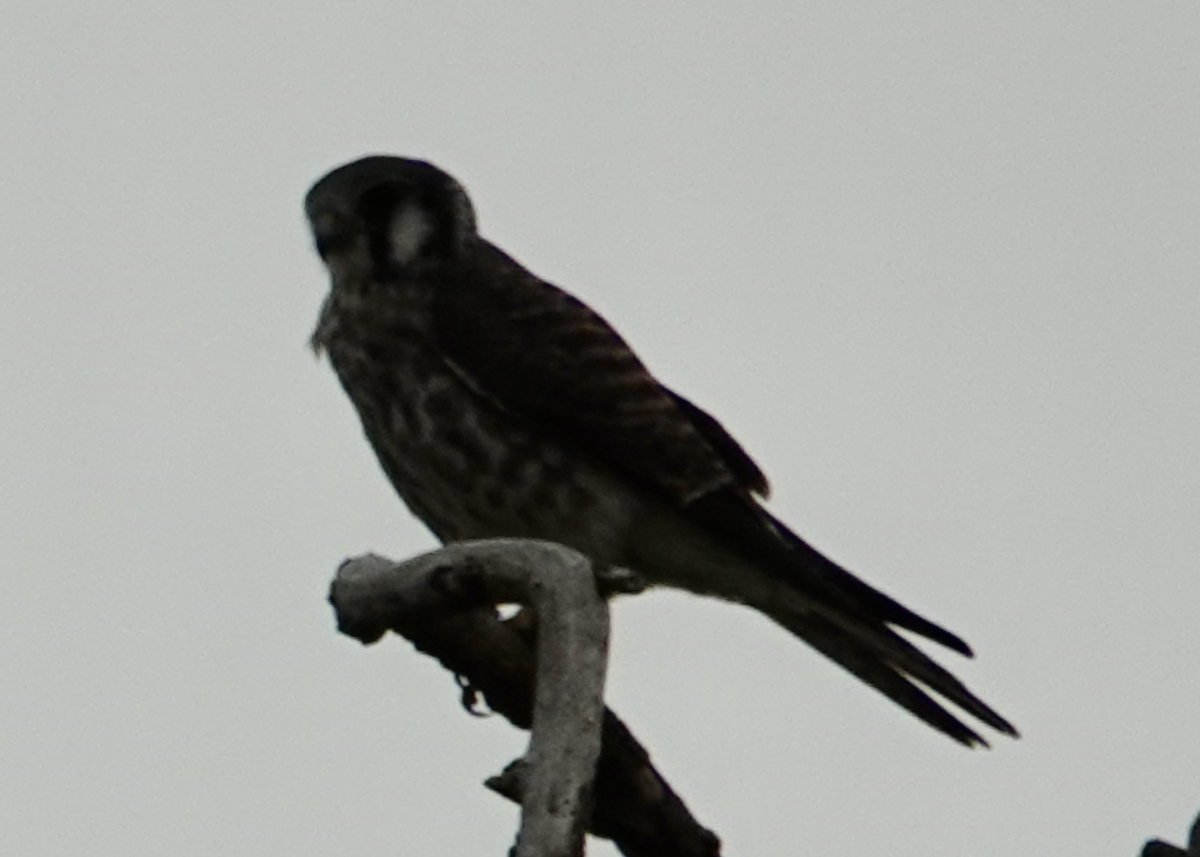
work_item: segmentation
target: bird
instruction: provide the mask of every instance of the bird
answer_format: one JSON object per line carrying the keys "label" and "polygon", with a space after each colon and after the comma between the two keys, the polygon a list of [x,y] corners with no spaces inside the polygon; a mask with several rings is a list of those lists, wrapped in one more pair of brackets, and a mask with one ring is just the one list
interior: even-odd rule
{"label": "bird", "polygon": [[802,539],[766,509],[770,485],[762,470],[717,419],[659,381],[611,325],[579,299],[537,276],[479,233],[474,205],[458,180],[426,160],[374,154],[337,167],[316,181],[303,202],[316,250],[332,282],[309,344],[326,355],[353,405],[379,464],[403,502],[443,543],[492,538],[524,538],[555,542],[581,552],[602,567],[627,568],[648,584],[689,591],[754,608],[933,728],[966,746],[988,746],[978,724],[1016,738],[1016,728],[907,637],[907,632],[971,658],[968,643],[855,576]]}

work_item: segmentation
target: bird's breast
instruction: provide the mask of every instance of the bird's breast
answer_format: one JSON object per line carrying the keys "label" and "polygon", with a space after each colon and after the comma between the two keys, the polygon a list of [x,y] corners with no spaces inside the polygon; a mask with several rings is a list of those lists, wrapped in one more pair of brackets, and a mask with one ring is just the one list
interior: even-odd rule
{"label": "bird's breast", "polygon": [[405,503],[443,542],[495,537],[534,538],[564,543],[605,563],[624,563],[629,530],[639,501],[633,492],[608,468],[547,428],[510,410],[465,379],[438,348],[417,314],[408,318],[363,314],[358,307],[340,308],[332,303],[323,314],[321,343],[358,412],[367,435],[387,475]]}

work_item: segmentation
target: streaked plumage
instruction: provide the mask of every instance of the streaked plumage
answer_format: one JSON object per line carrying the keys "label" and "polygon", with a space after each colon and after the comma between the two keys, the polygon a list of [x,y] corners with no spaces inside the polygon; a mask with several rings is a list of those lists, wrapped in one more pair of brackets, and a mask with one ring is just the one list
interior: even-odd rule
{"label": "streaked plumage", "polygon": [[984,743],[982,737],[922,690],[914,680],[1003,734],[1016,734],[1015,728],[894,629],[902,627],[969,656],[965,642],[867,585],[810,547],[761,506],[769,487],[761,470],[714,418],[658,382],[613,329],[581,301],[541,280],[477,234],[473,207],[460,185],[439,169],[421,161],[375,156],[343,166],[321,179],[307,195],[306,208],[320,254],[332,274],[332,287],[313,337],[313,346],[327,352],[386,474],[408,507],[443,541],[502,536],[546,539],[567,544],[602,562],[633,568],[647,581],[741,602],[756,608],[937,729],[965,744]]}

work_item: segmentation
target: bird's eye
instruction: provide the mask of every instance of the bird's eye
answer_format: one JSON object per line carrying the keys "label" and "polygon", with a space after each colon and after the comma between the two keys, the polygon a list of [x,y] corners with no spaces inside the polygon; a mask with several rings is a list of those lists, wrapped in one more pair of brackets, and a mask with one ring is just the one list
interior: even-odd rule
{"label": "bird's eye", "polygon": [[332,230],[318,230],[314,232],[314,237],[317,253],[323,261],[327,261],[330,256],[345,248],[351,243],[350,238],[345,232]]}

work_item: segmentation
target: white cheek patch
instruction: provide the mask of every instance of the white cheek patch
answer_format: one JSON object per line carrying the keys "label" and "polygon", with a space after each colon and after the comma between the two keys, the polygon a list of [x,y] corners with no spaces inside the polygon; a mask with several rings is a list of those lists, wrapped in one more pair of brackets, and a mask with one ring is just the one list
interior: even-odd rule
{"label": "white cheek patch", "polygon": [[434,225],[427,211],[416,205],[408,204],[401,207],[393,217],[389,228],[390,248],[393,261],[400,266],[406,266],[417,258],[433,230]]}

